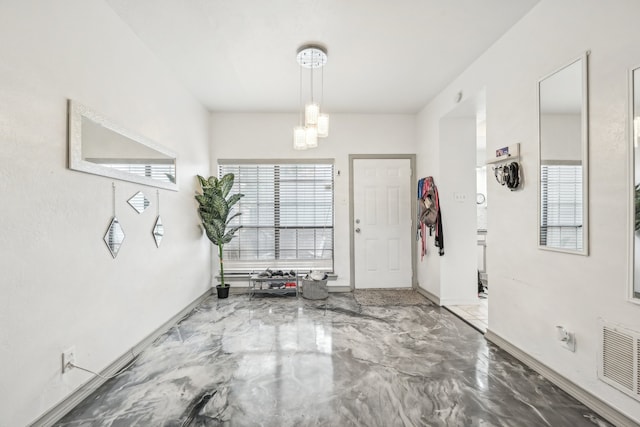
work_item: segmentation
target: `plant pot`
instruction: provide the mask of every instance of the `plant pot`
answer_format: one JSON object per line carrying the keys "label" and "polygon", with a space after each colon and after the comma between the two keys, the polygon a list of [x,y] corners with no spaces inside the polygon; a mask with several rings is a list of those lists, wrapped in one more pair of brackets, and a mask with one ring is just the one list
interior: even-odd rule
{"label": "plant pot", "polygon": [[216,285],[217,295],[219,299],[223,299],[228,298],[229,294],[230,286],[227,285],[227,286]]}

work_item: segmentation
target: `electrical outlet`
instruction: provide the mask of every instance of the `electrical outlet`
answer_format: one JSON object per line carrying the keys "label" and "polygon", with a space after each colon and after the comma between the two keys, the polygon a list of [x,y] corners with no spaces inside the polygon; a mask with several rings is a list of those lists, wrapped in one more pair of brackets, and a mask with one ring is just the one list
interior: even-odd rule
{"label": "electrical outlet", "polygon": [[575,333],[567,331],[563,326],[556,326],[557,330],[557,337],[564,347],[564,348],[575,353],[576,345]]}
{"label": "electrical outlet", "polygon": [[73,364],[75,364],[75,346],[73,346],[65,350],[62,354],[62,373],[65,373],[70,370],[74,368]]}
{"label": "electrical outlet", "polygon": [[563,344],[564,348],[570,351],[575,352],[576,350],[576,345],[575,334],[572,332],[567,332],[567,336],[565,340],[563,340]]}

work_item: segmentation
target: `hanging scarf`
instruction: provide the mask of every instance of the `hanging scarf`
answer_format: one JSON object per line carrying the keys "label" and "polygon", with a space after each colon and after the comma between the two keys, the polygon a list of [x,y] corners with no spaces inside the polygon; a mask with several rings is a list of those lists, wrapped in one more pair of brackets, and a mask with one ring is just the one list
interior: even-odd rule
{"label": "hanging scarf", "polygon": [[[417,238],[421,238],[421,261],[427,252],[427,242],[426,231],[429,227],[429,235],[432,235],[435,230],[435,246],[439,248],[439,255],[444,256],[444,242],[442,224],[441,210],[439,202],[439,197],[437,188],[432,177],[419,179],[418,186],[418,198],[420,201],[418,211],[418,223]],[[433,212],[435,209],[435,218]],[[429,223],[424,222],[429,220]]]}

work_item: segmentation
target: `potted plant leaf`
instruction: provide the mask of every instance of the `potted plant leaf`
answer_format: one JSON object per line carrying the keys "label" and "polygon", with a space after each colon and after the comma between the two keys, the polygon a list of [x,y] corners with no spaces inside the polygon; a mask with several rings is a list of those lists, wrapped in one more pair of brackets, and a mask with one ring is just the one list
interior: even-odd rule
{"label": "potted plant leaf", "polygon": [[230,221],[242,214],[237,212],[231,215],[232,208],[244,195],[240,193],[229,195],[234,183],[234,176],[231,172],[219,179],[213,175],[207,179],[199,175],[197,177],[203,193],[195,195],[199,205],[198,210],[206,234],[210,241],[218,247],[220,282],[216,287],[219,298],[228,298],[230,285],[225,284],[223,258],[223,246],[234,238],[240,226],[230,226]]}
{"label": "potted plant leaf", "polygon": [[640,230],[640,184],[639,184],[635,186],[635,230],[636,232]]}

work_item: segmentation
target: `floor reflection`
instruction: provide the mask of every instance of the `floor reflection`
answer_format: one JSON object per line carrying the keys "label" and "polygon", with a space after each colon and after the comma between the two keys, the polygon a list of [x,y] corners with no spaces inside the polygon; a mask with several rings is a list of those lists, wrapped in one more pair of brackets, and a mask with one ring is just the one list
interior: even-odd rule
{"label": "floor reflection", "polygon": [[161,426],[434,426],[488,426],[593,425],[589,420],[598,419],[588,409],[486,341],[482,335],[452,314],[429,303],[413,305],[359,305],[351,294],[331,294],[328,301],[311,301],[295,297],[231,296],[228,300],[208,299],[177,325],[147,348],[124,374],[107,382],[60,421],[59,426]]}

